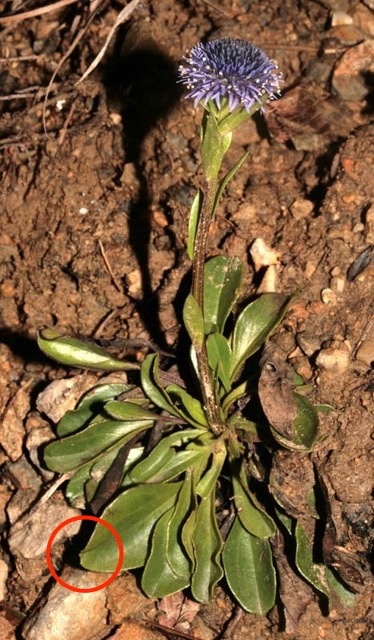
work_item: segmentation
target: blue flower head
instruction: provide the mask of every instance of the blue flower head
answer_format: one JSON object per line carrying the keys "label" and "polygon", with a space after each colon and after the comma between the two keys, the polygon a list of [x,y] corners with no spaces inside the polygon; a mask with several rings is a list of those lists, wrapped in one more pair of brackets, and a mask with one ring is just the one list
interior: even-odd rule
{"label": "blue flower head", "polygon": [[185,85],[188,91],[186,97],[194,99],[195,108],[200,101],[205,105],[212,100],[220,110],[223,99],[227,102],[230,113],[238,106],[244,107],[248,114],[256,103],[262,107],[266,100],[275,98],[279,91],[282,74],[277,73],[277,65],[259,48],[246,41],[230,38],[223,38],[204,43],[200,43],[193,47],[188,55],[184,57],[179,68],[179,81]]}

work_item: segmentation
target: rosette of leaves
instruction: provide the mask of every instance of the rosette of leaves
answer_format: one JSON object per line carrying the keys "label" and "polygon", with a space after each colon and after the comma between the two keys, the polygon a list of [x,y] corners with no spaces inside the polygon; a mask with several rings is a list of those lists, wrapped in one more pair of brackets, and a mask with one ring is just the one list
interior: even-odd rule
{"label": "rosette of leaves", "polygon": [[[126,449],[118,487],[100,515],[115,528],[121,537],[125,554],[122,570],[143,567],[142,588],[150,597],[163,597],[189,587],[194,598],[202,603],[210,600],[216,584],[224,577],[232,594],[244,609],[262,615],[273,607],[278,592],[272,542],[279,529],[295,541],[293,561],[299,574],[327,597],[334,581],[331,572],[313,559],[313,524],[318,516],[314,504],[314,481],[305,493],[305,509],[292,510],[279,489],[279,465],[272,470],[272,460],[279,450],[306,458],[317,436],[318,420],[316,410],[306,397],[293,393],[294,411],[286,431],[267,419],[268,408],[261,409],[258,397],[258,379],[262,372],[257,354],[284,316],[291,299],[281,294],[263,294],[239,310],[238,305],[242,276],[242,265],[239,259],[220,256],[209,260],[205,266],[204,314],[188,296],[184,306],[184,321],[192,343],[206,342],[209,363],[215,382],[214,392],[224,430],[217,436],[210,429],[201,400],[195,349],[189,351],[191,377],[184,382],[163,369],[159,354],[148,354],[141,366],[139,385],[100,384],[82,399],[75,410],[67,413],[57,426],[58,439],[46,445],[44,459],[48,469],[70,475],[65,494],[74,505],[89,509],[102,482],[121,450]],[[81,565],[88,570],[113,572],[118,560],[117,543],[106,528],[98,525],[80,556]],[[65,363],[69,361],[66,351],[66,339],[44,331],[39,337],[39,345],[48,355],[59,359],[63,342]],[[95,365],[94,356],[82,356],[90,346],[68,342],[73,365],[78,364],[76,354],[80,348],[80,364],[100,368],[101,358]],[[154,432],[159,434],[152,449],[148,446]],[[121,360],[113,362],[113,369],[121,368]],[[122,363],[122,369],[135,368],[127,363]]]}

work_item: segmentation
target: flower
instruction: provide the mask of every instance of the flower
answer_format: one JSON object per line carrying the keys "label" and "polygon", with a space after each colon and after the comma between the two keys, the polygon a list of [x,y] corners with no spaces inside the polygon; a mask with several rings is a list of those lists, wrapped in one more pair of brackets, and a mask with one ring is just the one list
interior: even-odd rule
{"label": "flower", "polygon": [[256,103],[262,108],[265,100],[276,98],[282,77],[282,73],[276,73],[277,64],[272,60],[259,48],[246,41],[230,38],[223,38],[204,43],[200,43],[193,47],[188,55],[184,57],[179,68],[179,81],[187,87],[188,91],[186,97],[194,99],[195,108],[201,100],[205,106],[208,101],[214,101],[219,110],[222,100],[226,98],[230,113],[240,104],[249,113]]}

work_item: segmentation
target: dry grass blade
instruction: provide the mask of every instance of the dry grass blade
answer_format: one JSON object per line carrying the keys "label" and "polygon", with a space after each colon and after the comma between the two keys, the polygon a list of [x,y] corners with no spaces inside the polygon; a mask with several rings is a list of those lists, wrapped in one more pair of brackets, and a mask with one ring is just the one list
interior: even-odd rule
{"label": "dry grass blade", "polygon": [[46,109],[48,96],[54,81],[57,75],[62,67],[66,61],[70,56],[79,42],[86,32],[89,26],[93,20],[99,10],[106,0],[97,0],[97,2],[93,4],[92,10],[85,24],[79,31],[68,49],[66,53],[61,59],[51,78],[49,83],[47,87],[44,105],[43,108],[43,114],[42,118],[44,131],[47,131],[46,122]]}
{"label": "dry grass blade", "polygon": [[131,14],[136,8],[140,1],[141,0],[132,0],[127,6],[122,9],[117,17],[115,22],[109,33],[105,42],[102,48],[99,53],[80,79],[76,84],[76,86],[85,80],[101,61],[114,34],[117,29],[124,21],[128,19]]}
{"label": "dry grass blade", "polygon": [[49,5],[20,13],[0,17],[0,23],[5,24],[30,18],[39,16],[47,13],[64,7],[77,2],[80,0],[58,0],[58,1]]}

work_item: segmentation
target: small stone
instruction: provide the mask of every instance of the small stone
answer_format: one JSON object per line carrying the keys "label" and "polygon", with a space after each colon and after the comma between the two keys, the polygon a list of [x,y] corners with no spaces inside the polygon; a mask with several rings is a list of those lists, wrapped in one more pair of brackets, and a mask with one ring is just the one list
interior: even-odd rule
{"label": "small stone", "polygon": [[313,370],[311,366],[307,357],[304,356],[292,358],[291,363],[293,367],[297,374],[301,376],[301,377],[305,382],[311,379],[313,375]]}
{"label": "small stone", "polygon": [[318,367],[327,371],[334,371],[340,374],[347,372],[350,366],[350,353],[344,349],[339,349],[330,348],[321,350],[316,359],[316,363]]}
{"label": "small stone", "polygon": [[324,304],[335,304],[337,300],[337,296],[335,291],[334,291],[330,288],[326,288],[321,291],[321,299]]}
{"label": "small stone", "polygon": [[169,224],[168,220],[166,216],[163,212],[159,210],[155,210],[153,213],[153,219],[156,224],[162,228],[166,228]]}
{"label": "small stone", "polygon": [[267,268],[259,286],[257,289],[257,293],[273,293],[277,292],[277,267],[274,265],[269,265]]}
{"label": "small stone", "polygon": [[135,269],[126,275],[126,280],[128,288],[128,293],[131,297],[135,298],[139,298],[141,294],[142,290],[142,278],[140,269]]}
{"label": "small stone", "polygon": [[341,274],[341,270],[339,266],[336,266],[331,269],[331,276],[335,277],[340,275]]}
{"label": "small stone", "polygon": [[374,339],[367,339],[362,343],[357,351],[356,355],[356,359],[370,367],[374,364]]}
{"label": "small stone", "polygon": [[331,18],[331,26],[333,27],[343,25],[348,25],[353,24],[353,18],[348,14],[342,11],[334,11]]}
{"label": "small stone", "polygon": [[298,345],[304,354],[309,357],[313,356],[320,348],[320,339],[313,334],[306,332],[301,332],[296,335],[296,341]]}
{"label": "small stone", "polygon": [[117,126],[121,125],[122,121],[122,117],[120,113],[112,112],[108,114],[110,115],[109,116],[114,125]]}
{"label": "small stone", "polygon": [[57,423],[65,414],[69,410],[75,409],[76,405],[83,394],[92,388],[97,380],[97,376],[93,374],[78,374],[71,378],[52,381],[37,397],[36,404],[38,411],[48,416],[53,422]]}
{"label": "small stone", "polygon": [[7,470],[11,477],[12,481],[17,488],[22,490],[29,489],[39,490],[41,483],[41,479],[32,466],[31,466],[23,455],[17,461],[8,463]]}
{"label": "small stone", "polygon": [[339,294],[343,293],[345,285],[345,279],[341,277],[332,277],[330,281],[330,286],[332,290],[338,294]]}
{"label": "small stone", "polygon": [[309,217],[314,209],[314,204],[310,201],[306,199],[299,198],[294,201],[290,207],[291,215],[297,220]]}
{"label": "small stone", "polygon": [[255,270],[258,271],[262,268],[266,266],[277,265],[279,261],[280,254],[276,251],[267,245],[267,243],[261,238],[256,238],[253,242],[250,248],[250,254],[254,264]]}
{"label": "small stone", "polygon": [[359,102],[367,96],[369,90],[364,78],[369,74],[374,72],[374,41],[366,40],[347,50],[341,57],[337,63],[333,74],[332,83],[335,90],[343,100],[349,100],[355,102]]}
{"label": "small stone", "polygon": [[[105,589],[87,593],[72,592],[59,584],[55,584],[48,595],[48,600],[40,605],[25,621],[22,631],[22,636],[28,640],[60,640],[64,638],[71,640],[97,640],[104,637],[107,626],[106,594]],[[109,575],[91,572],[82,571],[68,567],[63,572],[61,577],[65,582],[81,589],[89,589],[103,583]]]}
{"label": "small stone", "polygon": [[316,270],[316,265],[315,263],[311,261],[307,261],[305,265],[304,273],[307,278],[311,278],[314,274]]}

